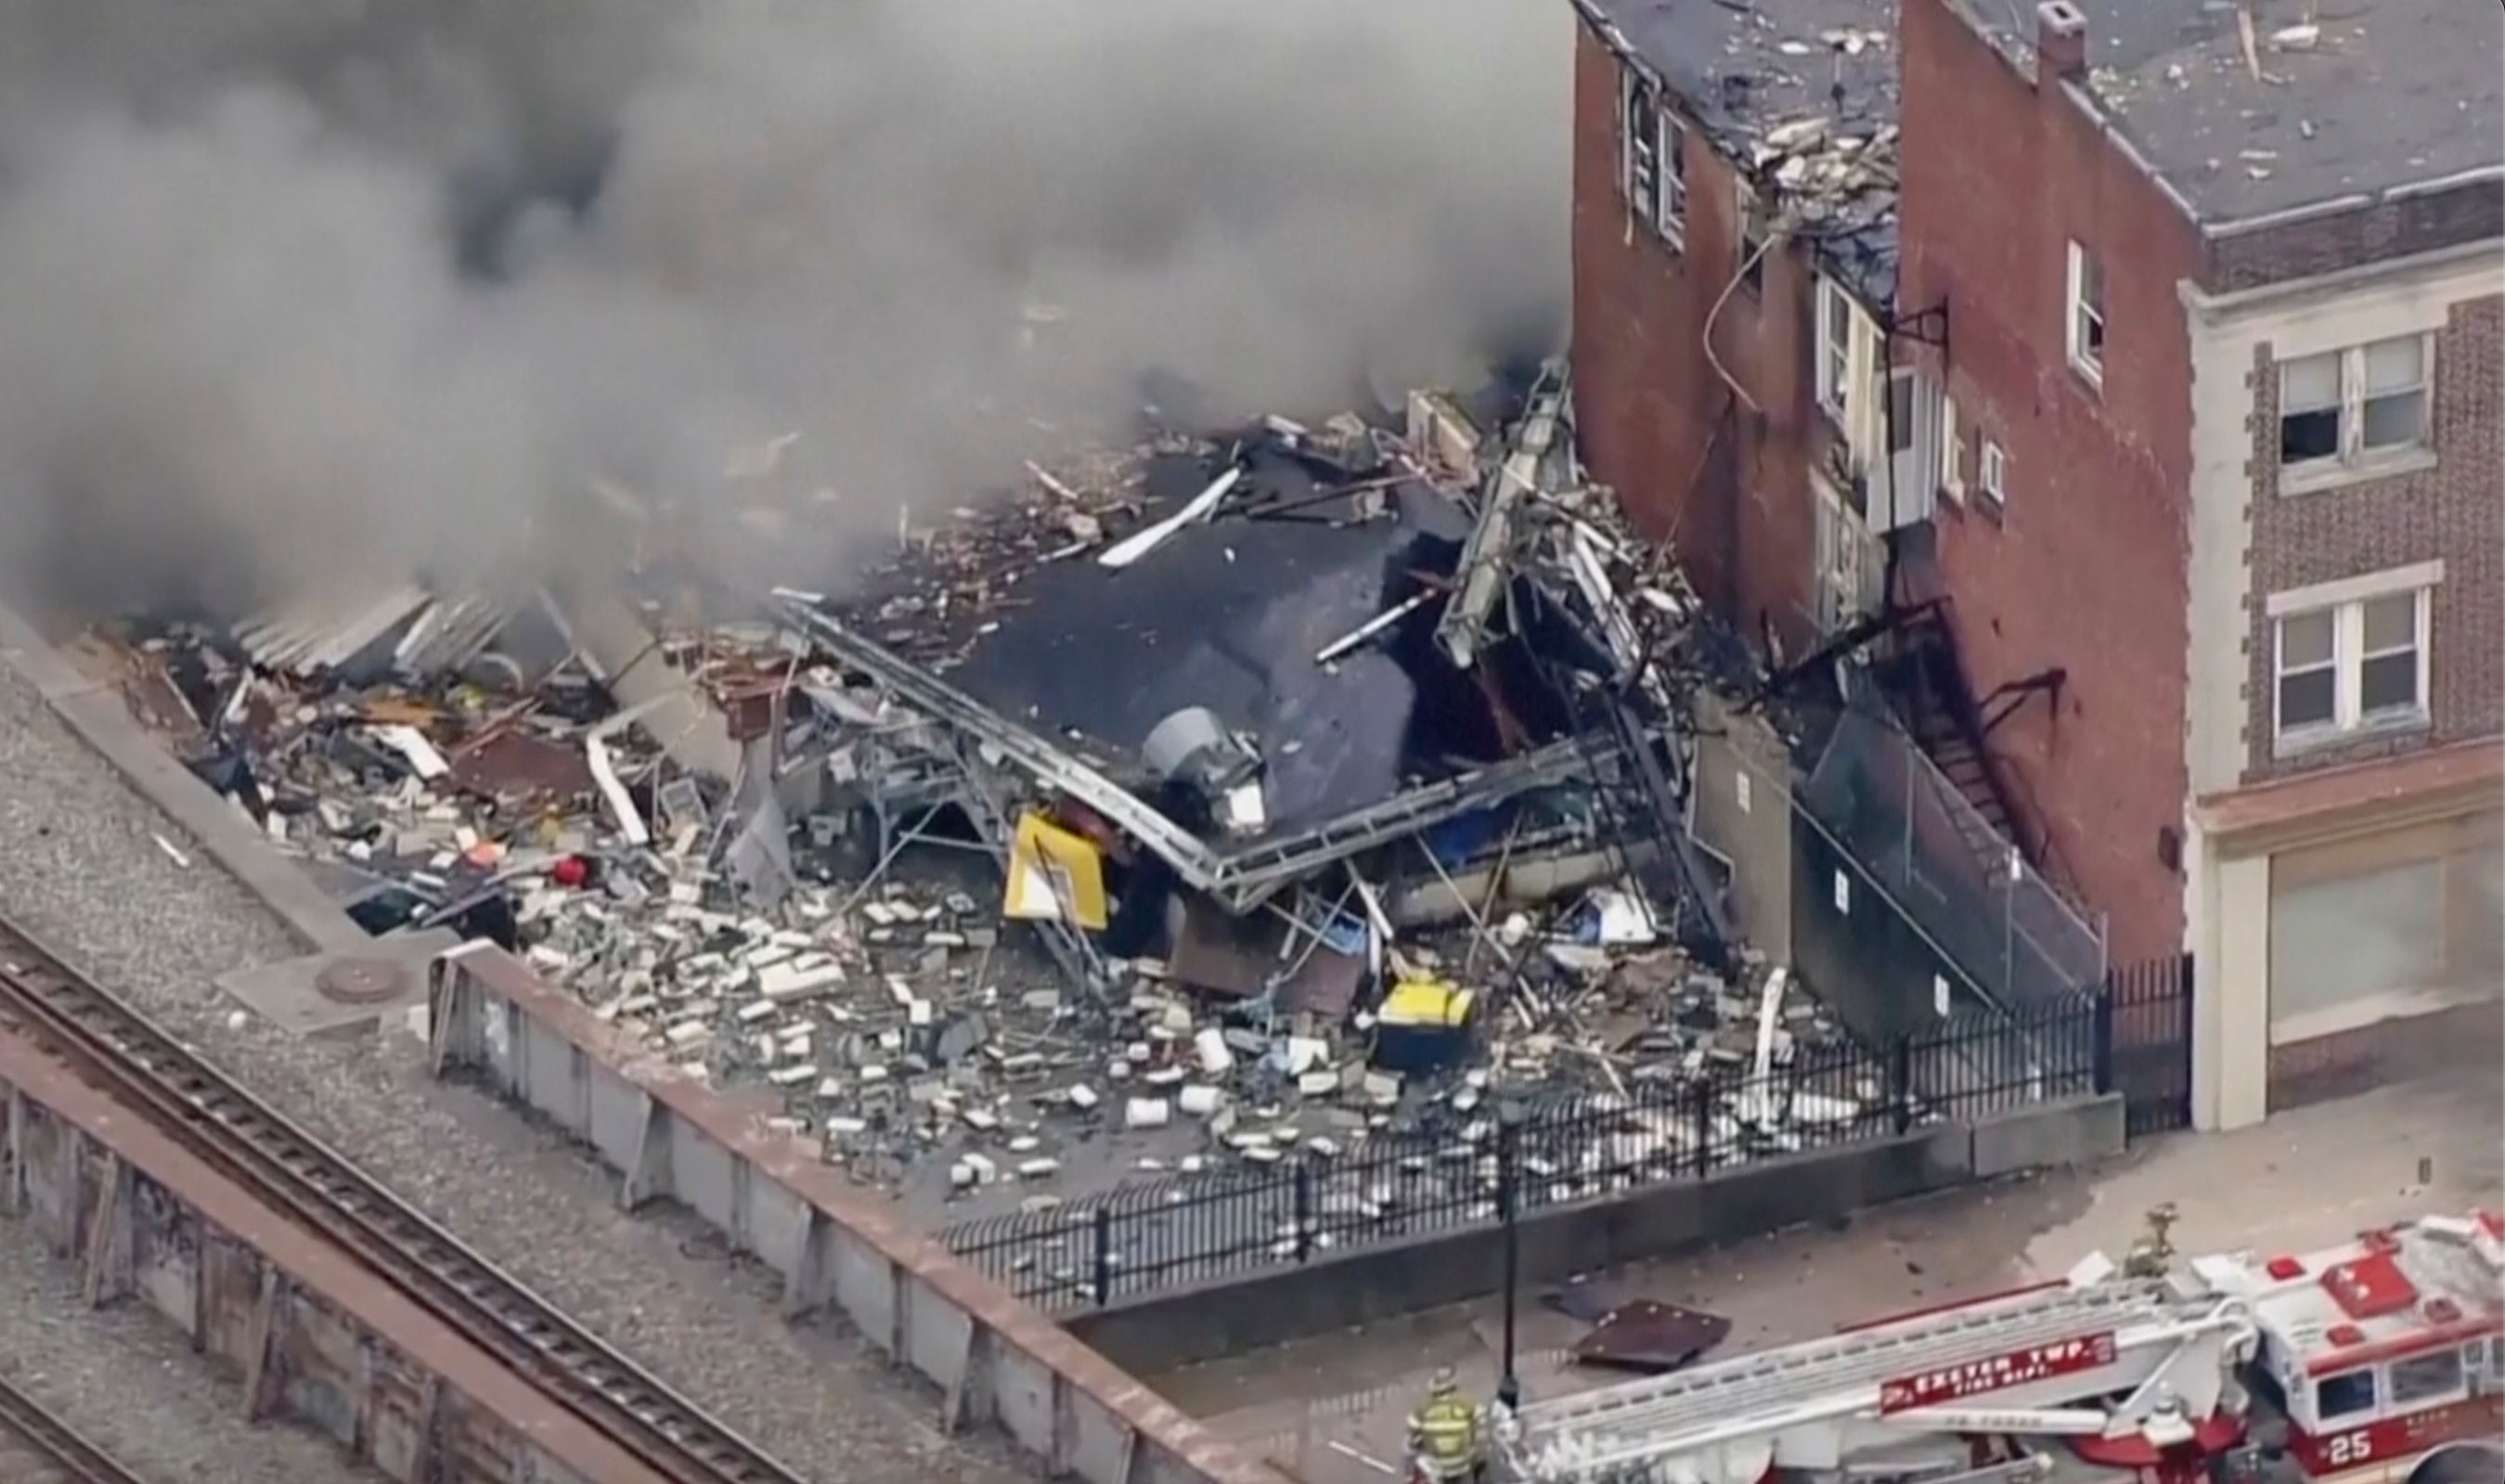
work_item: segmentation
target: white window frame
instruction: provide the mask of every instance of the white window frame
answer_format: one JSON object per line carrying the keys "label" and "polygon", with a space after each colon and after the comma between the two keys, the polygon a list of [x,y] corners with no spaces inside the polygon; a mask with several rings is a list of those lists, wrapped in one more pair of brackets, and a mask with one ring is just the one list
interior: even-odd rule
{"label": "white window frame", "polygon": [[[2276,422],[2283,425],[2289,411],[2287,377],[2291,367],[2325,358],[2335,360],[2339,392],[2337,447],[2331,455],[2296,461],[2285,460],[2282,430],[2280,474],[2283,485],[2301,490],[2394,471],[2395,466],[2414,467],[2432,461],[2436,337],[2421,331],[2341,348],[2286,358],[2276,363],[2278,389]],[[2419,377],[2410,389],[2381,394],[2385,397],[2414,395],[2419,399],[2417,427],[2410,441],[2370,448],[2364,443],[2366,404],[2371,400],[2366,391],[2367,353],[2378,346],[2415,340],[2419,345]]]}
{"label": "white window frame", "polygon": [[[2109,334],[2101,264],[2080,243],[2072,239],[2066,246],[2065,338],[2069,366],[2093,387],[2102,389],[2102,343]],[[2087,292],[2093,276],[2096,290],[2095,302],[2090,302]],[[2095,331],[2093,345],[2089,332],[2091,325]]]}
{"label": "white window frame", "polygon": [[2004,445],[1988,436],[1982,439],[1978,460],[1977,490],[1985,503],[1995,509],[2005,509],[2007,500],[2006,489],[2008,458]]}
{"label": "white window frame", "polygon": [[[1660,194],[1660,121],[1662,117],[1660,91],[1648,78],[1632,66],[1622,66],[1618,104],[1620,191],[1632,214],[1657,228]],[[1639,102],[1651,114],[1652,128],[1639,128]]]}
{"label": "white window frame", "polygon": [[[2425,581],[2426,568],[2406,569],[2402,581],[2352,580],[2303,592],[2276,595],[2268,602],[2272,729],[2276,752],[2298,752],[2360,735],[2423,727],[2430,720],[2432,597],[2441,573]],[[2414,599],[2415,697],[2412,704],[2369,714],[2363,708],[2362,688],[2365,653],[2365,611],[2369,604],[2404,597]],[[2291,725],[2283,716],[2283,681],[2289,672],[2284,662],[2285,625],[2292,620],[2329,613],[2333,620],[2333,716],[2326,722],[2303,722]]]}
{"label": "white window frame", "polygon": [[1687,127],[1657,95],[1655,105],[1658,133],[1654,154],[1657,195],[1660,209],[1656,230],[1673,248],[1683,248],[1687,209],[1687,188],[1683,166]]}
{"label": "white window frame", "polygon": [[1833,277],[1821,273],[1817,279],[1816,309],[1817,349],[1815,363],[1816,395],[1820,407],[1840,425],[1849,426],[1852,356],[1852,341],[1855,310],[1851,297]]}
{"label": "white window frame", "polygon": [[1944,393],[1941,402],[1940,434],[1940,489],[1951,499],[1962,502],[1966,495],[1963,449],[1958,431],[1958,406],[1954,397]]}

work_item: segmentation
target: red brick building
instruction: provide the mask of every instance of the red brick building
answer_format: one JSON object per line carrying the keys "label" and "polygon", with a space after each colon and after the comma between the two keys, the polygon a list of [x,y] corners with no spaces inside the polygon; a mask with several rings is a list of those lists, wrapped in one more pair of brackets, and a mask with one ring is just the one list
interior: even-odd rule
{"label": "red brick building", "polygon": [[[2111,960],[2195,953],[2197,1119],[2239,1124],[2397,1043],[2390,1028],[2477,1022],[2492,1052],[2505,908],[2505,500],[2498,406],[2505,357],[2505,14],[2445,0],[2375,0],[2335,20],[2288,0],[2221,8],[2195,0],[1902,0],[1901,12],[1847,0],[1764,0],[1732,41],[1720,6],[1586,1],[1575,128],[1576,393],[1587,460],[1655,530],[1671,534],[1703,591],[1780,654],[1854,609],[1826,599],[1835,545],[1819,535],[1837,482],[1865,541],[1894,526],[1893,606],[1936,601],[1966,697],[1987,697],[1993,789],[2027,801],[2004,832],[2102,918]],[[1713,316],[1734,258],[1725,171],[1772,157],[1781,114],[1735,122],[1733,99],[1826,111],[1874,139],[1897,122],[1892,211],[1862,193],[1855,254],[1798,240],[1773,252],[1761,299]],[[1681,142],[1691,203],[1682,241],[1646,230],[1633,79],[1651,75],[1669,97],[1706,97]],[[1857,24],[1887,32],[1854,53],[1827,38]]]}
{"label": "red brick building", "polygon": [[1649,534],[1674,540],[1702,596],[1769,655],[1800,655],[1828,629],[1875,602],[1882,561],[1873,533],[1888,523],[1887,470],[1873,467],[1875,399],[1855,397],[1811,354],[1823,318],[1849,338],[1848,315],[1817,298],[1822,270],[1857,303],[1860,379],[1875,380],[1876,325],[1893,297],[1895,61],[1889,5],[1816,0],[1830,22],[1790,36],[1719,5],[1578,0],[1573,139],[1573,361],[1583,458]]}
{"label": "red brick building", "polygon": [[1952,595],[1960,651],[1977,686],[2059,666],[2058,705],[2018,711],[1994,742],[2029,786],[2076,888],[2106,914],[2117,959],[2192,948],[2199,962],[2195,1113],[2205,1123],[2246,1122],[2324,1074],[2374,1056],[2376,1026],[2444,1009],[2493,1022],[2505,901],[2497,793],[2505,699],[2499,365],[2505,346],[2505,127],[2499,110],[2505,19],[2495,8],[2388,0],[2320,22],[2294,5],[2235,11],[2187,0],[2049,0],[2013,35],[2009,8],[1977,0],[1903,0],[1902,304],[1937,307],[1950,329],[1924,360],[1953,411],[1945,467],[1964,495],[1943,501],[1926,583]]}

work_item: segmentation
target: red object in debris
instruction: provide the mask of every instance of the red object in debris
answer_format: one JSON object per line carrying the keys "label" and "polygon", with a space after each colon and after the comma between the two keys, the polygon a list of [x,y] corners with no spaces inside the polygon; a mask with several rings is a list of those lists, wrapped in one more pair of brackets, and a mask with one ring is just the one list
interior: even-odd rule
{"label": "red object in debris", "polygon": [[558,884],[570,888],[581,888],[588,883],[590,872],[589,863],[580,856],[569,856],[557,862],[550,869],[550,878]]}

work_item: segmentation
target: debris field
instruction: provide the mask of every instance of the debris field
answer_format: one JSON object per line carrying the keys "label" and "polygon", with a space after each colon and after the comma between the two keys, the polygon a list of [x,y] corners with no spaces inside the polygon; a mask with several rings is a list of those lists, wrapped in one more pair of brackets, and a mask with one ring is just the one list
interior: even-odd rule
{"label": "debris field", "polygon": [[[654,554],[676,518],[666,504],[610,485],[587,502],[634,555],[614,579],[328,595],[224,621],[127,619],[92,627],[80,645],[178,754],[378,936],[443,925],[507,946],[694,1075],[776,1089],[790,1124],[862,1178],[963,1214],[1046,1206],[1141,1176],[1330,1159],[1386,1132],[1449,1138],[1462,1154],[1427,1176],[1473,1182],[1499,1106],[1573,1094],[1609,1101],[1842,1040],[1831,1016],[1746,944],[1723,901],[1728,869],[1689,833],[1691,598],[1660,551],[1633,539],[1572,462],[1570,390],[1557,369],[1473,406],[1421,392],[1400,416],[1285,419],[1030,466],[1022,488],[900,539],[829,592],[745,589]],[[1603,1149],[1537,1151],[1559,1197],[1595,1192],[1643,1161]],[[1727,1111],[1776,1148],[1798,1122],[1859,1117],[1849,1098]]]}

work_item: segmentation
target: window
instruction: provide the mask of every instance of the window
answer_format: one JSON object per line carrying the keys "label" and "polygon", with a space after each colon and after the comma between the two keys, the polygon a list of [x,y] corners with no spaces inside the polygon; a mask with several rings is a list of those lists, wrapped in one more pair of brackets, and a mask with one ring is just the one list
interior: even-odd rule
{"label": "window", "polygon": [[1850,398],[1851,363],[1851,338],[1853,311],[1851,299],[1834,279],[1819,276],[1817,305],[1817,359],[1816,368],[1817,400],[1820,406],[1840,423],[1847,417]]}
{"label": "window", "polygon": [[2376,1404],[2376,1373],[2370,1367],[2322,1378],[2315,1386],[2317,1416],[2324,1423],[2372,1410]]}
{"label": "window", "polygon": [[2101,269],[2098,260],[2076,241],[2067,244],[2066,340],[2069,364],[2092,385],[2101,386],[2105,328],[2105,308]]}
{"label": "window", "polygon": [[2370,600],[2359,606],[2361,640],[2357,707],[2363,720],[2416,714],[2423,708],[2420,686],[2423,593],[2405,593]]}
{"label": "window", "polygon": [[2426,336],[2411,336],[2279,362],[2279,442],[2282,471],[2300,477],[2387,459],[2426,447],[2428,439],[2430,341]]}
{"label": "window", "polygon": [[2417,723],[2426,716],[2428,588],[2421,587],[2276,616],[2275,677],[2276,731],[2283,737],[2345,732],[2354,728]]}
{"label": "window", "polygon": [[1682,244],[1687,202],[1683,166],[1685,127],[1671,114],[1652,84],[1632,69],[1626,69],[1620,97],[1621,187],[1632,214],[1675,247]]}
{"label": "window", "polygon": [[1674,246],[1683,245],[1687,199],[1683,165],[1686,132],[1683,124],[1665,109],[1659,112],[1658,167],[1661,195],[1659,231]]}
{"label": "window", "polygon": [[2007,460],[2005,450],[1995,442],[1987,438],[1982,442],[1979,459],[1979,489],[1985,504],[1994,508],[2004,507],[2006,499],[2005,491]]}
{"label": "window", "polygon": [[1658,221],[1660,115],[1652,84],[1629,68],[1625,72],[1621,99],[1621,186],[1634,215],[1650,225]]}
{"label": "window", "polygon": [[1888,399],[1885,408],[1887,423],[1885,431],[1888,451],[1891,456],[1906,454],[1914,449],[1918,425],[1916,376],[1909,368],[1891,371],[1888,378]]}
{"label": "window", "polygon": [[1768,254],[1768,230],[1756,194],[1745,181],[1736,186],[1736,215],[1741,227],[1738,247],[1741,285],[1753,297],[1762,292],[1765,258]]}
{"label": "window", "polygon": [[2408,1407],[2457,1396],[2465,1391],[2465,1378],[2459,1350],[2449,1348],[2438,1352],[2393,1360],[2389,1367],[2390,1401],[2395,1408]]}
{"label": "window", "polygon": [[2277,727],[2281,733],[2338,724],[2337,610],[2324,610],[2279,619],[2277,649]]}
{"label": "window", "polygon": [[1962,500],[1965,493],[1963,448],[1958,427],[1958,409],[1953,397],[1943,397],[1941,409],[1941,488],[1953,498]]}

